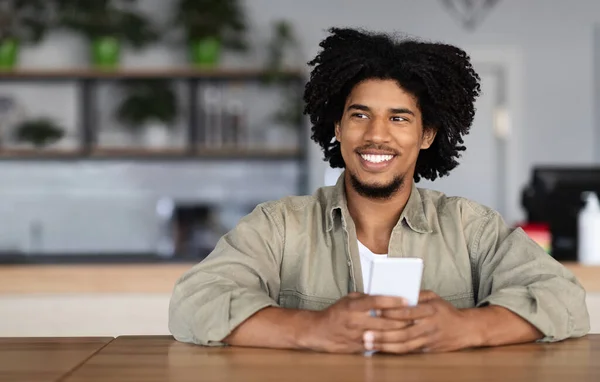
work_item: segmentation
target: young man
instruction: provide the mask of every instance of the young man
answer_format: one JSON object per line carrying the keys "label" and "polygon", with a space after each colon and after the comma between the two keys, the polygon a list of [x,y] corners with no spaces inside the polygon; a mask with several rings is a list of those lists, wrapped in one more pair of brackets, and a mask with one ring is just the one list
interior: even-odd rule
{"label": "young man", "polygon": [[[309,349],[317,351],[350,353],[371,350],[393,353],[451,351],[466,348],[536,341],[554,341],[586,335],[590,327],[584,291],[573,275],[547,254],[521,230],[507,227],[497,212],[464,198],[453,197],[414,186],[420,178],[432,179],[446,175],[457,166],[463,135],[468,133],[474,117],[474,102],[480,91],[479,79],[465,52],[453,46],[408,40],[396,41],[385,35],[346,29],[334,29],[321,44],[322,50],[310,64],[314,67],[305,91],[306,112],[312,121],[313,140],[320,144],[331,166],[345,168],[336,186],[320,188],[313,196],[290,197],[260,205],[222,238],[210,256],[187,272],[176,284],[170,306],[170,330],[177,340],[205,345],[224,345]],[[419,305],[408,306],[399,298],[363,294],[371,259],[377,256],[420,257],[425,261]]]}

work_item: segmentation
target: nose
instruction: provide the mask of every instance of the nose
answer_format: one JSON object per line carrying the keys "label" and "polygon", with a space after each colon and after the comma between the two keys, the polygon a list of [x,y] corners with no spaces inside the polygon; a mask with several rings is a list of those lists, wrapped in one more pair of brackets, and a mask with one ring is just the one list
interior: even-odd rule
{"label": "nose", "polygon": [[384,118],[374,118],[368,125],[363,137],[365,141],[379,143],[389,142],[391,138],[390,133],[389,126],[387,122]]}

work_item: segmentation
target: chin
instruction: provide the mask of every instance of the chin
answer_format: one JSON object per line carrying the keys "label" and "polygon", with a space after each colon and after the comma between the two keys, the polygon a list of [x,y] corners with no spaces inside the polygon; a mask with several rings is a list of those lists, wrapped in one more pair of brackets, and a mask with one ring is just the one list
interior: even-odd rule
{"label": "chin", "polygon": [[364,196],[379,199],[385,199],[392,196],[403,187],[404,181],[404,175],[369,176],[368,177],[357,175],[353,172],[349,170],[350,182],[355,191]]}
{"label": "chin", "polygon": [[394,179],[398,177],[398,175],[391,174],[386,172],[387,173],[369,173],[359,172],[356,178],[363,184],[375,187],[379,186],[380,187],[384,187],[394,182]]}

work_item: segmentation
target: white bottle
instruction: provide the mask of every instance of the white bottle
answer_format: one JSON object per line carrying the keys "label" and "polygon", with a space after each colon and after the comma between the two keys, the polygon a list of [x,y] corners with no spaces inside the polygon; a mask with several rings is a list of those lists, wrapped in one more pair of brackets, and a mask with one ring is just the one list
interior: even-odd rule
{"label": "white bottle", "polygon": [[584,195],[586,203],[584,207],[580,212],[578,218],[578,260],[581,264],[590,265],[600,265],[600,203],[595,192],[589,192]]}

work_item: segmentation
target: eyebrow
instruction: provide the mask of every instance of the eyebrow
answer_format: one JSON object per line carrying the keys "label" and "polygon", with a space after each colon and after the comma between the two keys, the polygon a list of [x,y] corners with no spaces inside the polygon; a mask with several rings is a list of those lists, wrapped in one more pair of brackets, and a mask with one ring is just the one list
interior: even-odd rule
{"label": "eyebrow", "polygon": [[[415,113],[409,109],[405,108],[390,108],[389,111],[392,114],[409,114],[413,116],[415,115]],[[370,112],[371,110],[368,106],[360,104],[353,104],[347,107],[348,111],[352,109],[363,111]]]}

